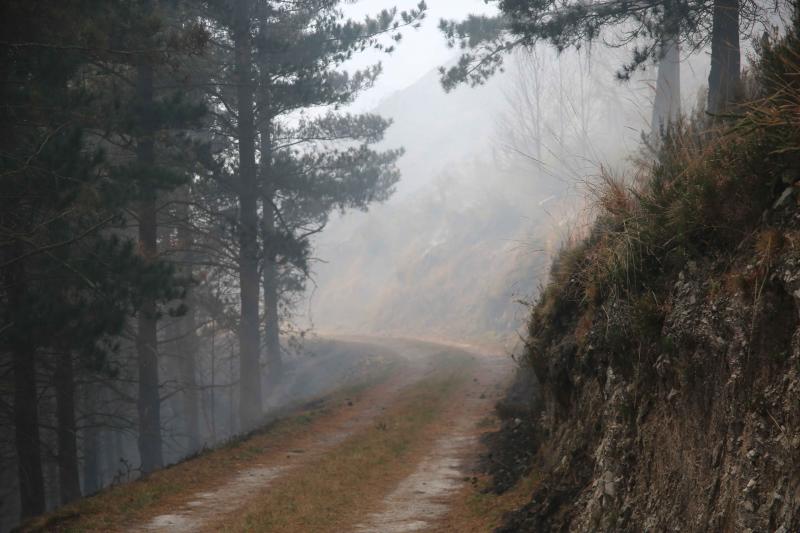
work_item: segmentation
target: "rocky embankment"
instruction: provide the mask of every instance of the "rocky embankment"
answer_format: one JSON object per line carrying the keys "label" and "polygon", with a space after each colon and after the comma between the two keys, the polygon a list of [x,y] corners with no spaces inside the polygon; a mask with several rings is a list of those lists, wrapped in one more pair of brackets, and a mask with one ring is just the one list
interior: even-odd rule
{"label": "rocky embankment", "polygon": [[[799,531],[800,527],[800,326],[797,315],[800,296],[800,249],[792,250],[757,287],[746,287],[758,291],[758,302],[748,303],[750,292],[729,293],[718,288],[721,264],[690,265],[675,279],[663,325],[663,345],[658,354],[631,360],[619,355],[606,329],[612,321],[627,335],[631,309],[623,304],[609,308],[609,320],[590,331],[584,344],[575,340],[575,324],[567,324],[547,348],[547,365],[536,369],[541,384],[537,410],[506,408],[505,430],[495,437],[495,452],[506,467],[494,466],[500,491],[510,485],[515,473],[531,468],[541,471],[541,480],[528,505],[509,517],[505,531]],[[531,442],[539,445],[534,461],[524,461]],[[745,272],[758,270],[757,264],[744,265]]]}
{"label": "rocky embankment", "polygon": [[528,343],[516,387],[499,407],[504,429],[491,437],[487,464],[501,493],[526,474],[535,477],[535,488],[528,504],[508,516],[502,531],[609,531],[800,532],[800,211],[798,197],[798,133],[787,112],[800,109],[800,88],[795,80],[800,68],[798,37],[791,36],[766,48],[752,78],[761,85],[737,125],[712,138],[702,128],[684,127],[650,171],[651,179],[643,187],[609,182],[598,201],[600,216],[589,238],[565,250],[554,265],[549,285],[532,313]]}

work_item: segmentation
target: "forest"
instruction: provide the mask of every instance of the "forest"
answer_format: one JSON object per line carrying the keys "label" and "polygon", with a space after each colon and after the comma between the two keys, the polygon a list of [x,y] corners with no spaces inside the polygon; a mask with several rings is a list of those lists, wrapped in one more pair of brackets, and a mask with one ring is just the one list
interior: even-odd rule
{"label": "forest", "polygon": [[[792,2],[749,0],[486,1],[487,7],[459,5],[457,19],[430,20],[440,4],[316,0],[3,0],[0,14],[0,531],[31,523],[31,530],[131,530],[146,517],[137,509],[114,527],[70,525],[85,498],[156,482],[166,467],[203,461],[262,434],[299,404],[353,406],[357,394],[373,395],[411,440],[387,448],[421,450],[434,419],[395,414],[415,409],[445,418],[457,396],[474,408],[457,431],[472,432],[484,417],[496,425],[489,447],[504,463],[487,467],[484,491],[500,498],[537,468],[558,463],[554,449],[573,462],[543,473],[505,518],[485,513],[501,531],[640,531],[645,519],[625,508],[616,486],[645,480],[585,458],[613,440],[609,427],[633,416],[635,439],[647,397],[664,388],[670,402],[687,401],[686,421],[707,417],[691,409],[720,397],[689,397],[705,366],[656,386],[682,351],[703,345],[669,329],[683,296],[669,291],[716,258],[706,277],[723,279],[699,299],[714,298],[732,286],[752,294],[747,354],[767,350],[799,358],[789,340],[777,350],[764,339],[786,337],[759,325],[778,264],[790,272],[791,212],[797,205],[797,10]],[[358,98],[375,93],[391,61],[428,28],[451,59],[410,77],[367,111]],[[351,523],[272,522],[255,510],[228,530],[302,531],[350,530]],[[392,422],[348,428],[358,446],[394,437]],[[681,521],[686,530],[757,530],[764,522],[709,520],[704,528]],[[595,380],[635,402],[624,408],[592,389]],[[738,278],[730,270],[753,246],[759,263]],[[580,417],[619,410],[592,433]],[[436,531],[492,530],[462,523],[467,511]],[[354,522],[358,531],[390,531],[375,517]],[[580,499],[593,482],[603,494],[595,506]],[[769,527],[800,523],[796,509],[787,521],[766,517]],[[733,326],[710,336],[726,344],[736,337]],[[767,422],[787,435],[790,415]],[[184,530],[214,530],[208,517]],[[375,383],[353,385],[352,376],[362,371]],[[800,479],[790,462],[791,487]],[[569,501],[573,511],[553,511]]]}
{"label": "forest", "polygon": [[[270,384],[281,380],[280,328],[287,301],[303,289],[307,274],[310,237],[321,229],[331,211],[363,208],[386,197],[399,177],[394,165],[401,151],[374,149],[389,124],[378,116],[336,111],[373,83],[381,70],[376,67],[348,73],[339,68],[344,61],[367,48],[389,49],[424,15],[424,3],[413,11],[384,10],[359,23],[343,19],[336,2],[18,2],[2,3],[2,193],[1,222],[3,415],[3,487],[17,476],[23,518],[43,513],[54,485],[61,505],[106,485],[103,453],[124,458],[122,435],[135,434],[140,464],[128,465],[145,475],[200,449],[202,417],[211,417],[211,431],[222,436],[249,430],[260,421],[262,399]],[[55,461],[56,477],[45,473]],[[230,398],[233,384],[240,398]]]}

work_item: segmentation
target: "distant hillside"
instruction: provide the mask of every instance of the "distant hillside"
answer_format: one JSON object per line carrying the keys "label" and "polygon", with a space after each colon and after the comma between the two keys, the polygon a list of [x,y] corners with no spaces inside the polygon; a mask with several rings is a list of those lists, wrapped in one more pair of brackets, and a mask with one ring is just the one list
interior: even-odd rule
{"label": "distant hillside", "polygon": [[416,193],[403,202],[388,206],[364,221],[336,250],[336,260],[326,267],[320,279],[320,290],[313,303],[321,329],[353,329],[385,333],[406,333],[475,339],[507,334],[515,330],[525,314],[522,307],[514,303],[515,297],[528,297],[532,290],[531,282],[545,266],[554,243],[525,223],[525,214],[502,193],[483,185],[483,191],[468,191],[483,198],[475,203],[454,197],[463,190],[465,176],[459,176],[459,187],[448,189],[445,180],[437,194]]}
{"label": "distant hillside", "polygon": [[535,139],[521,131],[537,120],[519,100],[519,79],[526,74],[514,65],[481,88],[461,88],[448,95],[440,87],[437,72],[431,72],[415,84],[385,100],[375,111],[395,121],[384,143],[388,147],[404,146],[406,154],[399,163],[403,176],[398,195],[386,205],[334,221],[318,243],[317,285],[311,304],[314,324],[321,330],[397,333],[477,340],[515,337],[527,311],[515,300],[532,298],[560,241],[578,226],[582,211],[577,199],[582,177],[597,172],[600,163],[619,162],[638,145],[651,90],[643,80],[621,85],[612,77],[617,60],[611,55],[592,57],[593,70],[584,69],[585,57],[565,53],[557,62],[554,54],[542,52],[538,73],[540,82],[541,160],[533,161]]}
{"label": "distant hillside", "polygon": [[387,134],[384,144],[389,147],[403,146],[407,155],[400,160],[400,167],[403,177],[398,189],[401,197],[430,184],[431,179],[455,163],[490,153],[487,149],[495,132],[495,124],[504,107],[503,87],[508,82],[508,76],[501,76],[490,81],[487,85],[475,88],[462,87],[448,94],[444,93],[440,85],[438,72],[432,71],[411,86],[387,98],[373,111],[394,121]]}

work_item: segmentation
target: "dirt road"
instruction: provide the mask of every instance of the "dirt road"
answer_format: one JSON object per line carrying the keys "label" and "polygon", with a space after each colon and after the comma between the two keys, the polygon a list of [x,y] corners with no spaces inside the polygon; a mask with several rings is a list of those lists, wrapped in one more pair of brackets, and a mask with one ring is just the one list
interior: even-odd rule
{"label": "dirt road", "polygon": [[417,465],[412,474],[404,478],[384,499],[381,509],[368,515],[355,529],[358,533],[396,533],[426,530],[449,511],[448,498],[452,496],[467,482],[470,464],[476,459],[480,449],[478,438],[481,432],[481,423],[491,412],[493,405],[501,395],[511,367],[509,358],[481,354],[477,353],[477,364],[473,371],[476,377],[467,386],[457,390],[441,415],[442,422],[433,445]]}
{"label": "dirt road", "polygon": [[[511,370],[509,357],[454,346],[402,339],[349,339],[356,342],[374,343],[395,353],[401,362],[388,380],[363,392],[357,400],[332,413],[322,426],[261,454],[245,468],[235,472],[222,482],[189,495],[178,508],[163,510],[123,529],[127,531],[300,531],[326,529],[330,519],[317,519],[313,496],[316,490],[328,490],[325,474],[325,468],[363,469],[349,485],[339,485],[338,490],[361,495],[356,506],[347,505],[347,509],[326,509],[338,522],[328,530],[389,533],[427,530],[448,511],[448,500],[468,481],[468,467],[478,454],[480,427],[500,395]],[[308,517],[282,517],[283,507],[300,508]],[[370,464],[371,454],[383,453],[381,446],[398,450]],[[400,434],[393,434],[390,428],[409,420],[416,421]],[[411,404],[416,396],[430,397],[429,403]],[[347,471],[336,472],[337,483],[347,478]],[[325,506],[336,505],[336,499],[320,498]],[[303,485],[296,498],[291,497],[298,485]],[[361,446],[355,454],[350,449]],[[403,439],[399,444],[390,439]]]}

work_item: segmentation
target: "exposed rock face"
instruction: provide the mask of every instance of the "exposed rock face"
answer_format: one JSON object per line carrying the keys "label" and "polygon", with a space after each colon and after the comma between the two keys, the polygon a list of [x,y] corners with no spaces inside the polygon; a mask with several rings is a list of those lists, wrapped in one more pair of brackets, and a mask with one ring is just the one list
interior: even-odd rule
{"label": "exposed rock face", "polygon": [[[529,504],[509,517],[503,532],[530,531],[653,531],[800,531],[800,252],[798,233],[783,229],[785,247],[778,258],[758,258],[746,245],[731,258],[711,258],[703,264],[688,263],[676,277],[665,280],[660,298],[656,334],[645,338],[635,324],[644,320],[627,301],[606,301],[581,342],[576,330],[582,310],[578,305],[569,311],[574,316],[551,329],[532,357],[541,386],[541,408],[530,415],[538,445],[533,467],[541,470],[541,479]],[[793,229],[799,222],[795,219],[786,226]]]}

